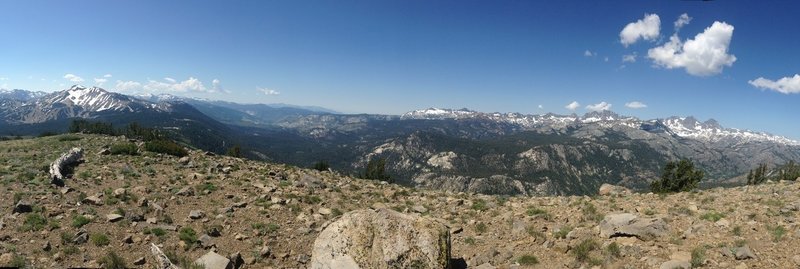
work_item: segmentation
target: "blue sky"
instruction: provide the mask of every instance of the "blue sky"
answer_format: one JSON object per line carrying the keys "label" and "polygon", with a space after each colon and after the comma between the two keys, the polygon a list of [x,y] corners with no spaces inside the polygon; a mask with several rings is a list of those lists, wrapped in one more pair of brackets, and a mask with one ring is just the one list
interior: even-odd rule
{"label": "blue sky", "polygon": [[[0,1],[0,88],[55,91],[77,83],[127,93],[166,93],[250,103],[283,103],[321,106],[344,112],[397,114],[426,107],[467,108],[486,112],[561,113],[586,113],[587,106],[606,102],[614,112],[644,118],[693,115],[702,120],[713,118],[725,126],[766,131],[800,140],[800,124],[796,124],[800,105],[800,52],[800,35],[795,32],[800,24],[797,1],[775,1],[767,5],[736,1],[379,1]],[[675,21],[684,13],[692,19],[676,32]],[[624,105],[636,101],[647,105],[635,110]],[[652,14],[658,15],[659,27],[655,32]],[[625,55],[635,55],[635,62],[623,61]],[[564,107],[574,101],[580,104],[573,110]],[[628,24],[634,24],[625,35],[621,34]]]}

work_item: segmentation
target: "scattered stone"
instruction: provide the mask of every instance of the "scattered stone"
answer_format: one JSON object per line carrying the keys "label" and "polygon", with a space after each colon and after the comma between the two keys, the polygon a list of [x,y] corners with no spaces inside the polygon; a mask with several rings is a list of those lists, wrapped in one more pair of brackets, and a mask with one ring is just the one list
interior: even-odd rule
{"label": "scattered stone", "polygon": [[88,232],[85,230],[81,229],[74,235],[72,239],[72,243],[77,244],[82,244],[88,241]]}
{"label": "scattered stone", "polygon": [[633,214],[627,213],[607,214],[600,224],[600,236],[608,238],[620,236],[633,236],[645,241],[654,239],[667,233],[668,229],[666,222],[660,218],[640,218]]}
{"label": "scattered stone", "polygon": [[178,191],[177,193],[176,191],[176,195],[185,196],[193,196],[194,194],[194,189],[190,186],[186,186]]}
{"label": "scattered stone", "polygon": [[721,218],[721,219],[715,222],[715,226],[723,228],[728,228],[730,224],[730,223],[727,219],[723,218]]}
{"label": "scattered stone", "polygon": [[60,189],[60,193],[62,194],[66,194],[73,190],[72,188],[65,186],[61,188]]}
{"label": "scattered stone", "polygon": [[201,246],[205,248],[209,248],[213,246],[214,245],[213,240],[213,238],[207,234],[203,234],[198,238],[198,242],[199,240]]}
{"label": "scattered stone", "polygon": [[299,254],[297,257],[297,262],[301,263],[302,264],[307,264],[310,259],[310,257],[308,255],[304,254]]}
{"label": "scattered stone", "polygon": [[733,252],[734,252],[735,259],[738,260],[752,259],[756,258],[755,254],[752,252],[748,245],[744,245],[744,246],[736,248]]}
{"label": "scattered stone", "polygon": [[205,215],[203,211],[199,210],[192,210],[191,212],[190,210],[189,218],[192,219],[199,219],[204,217]]}
{"label": "scattered stone", "polygon": [[108,222],[115,222],[123,219],[124,218],[123,216],[118,214],[113,213],[111,214],[107,214],[106,217]]}
{"label": "scattered stone", "polygon": [[23,200],[19,200],[15,205],[12,211],[14,213],[25,213],[32,212],[32,205],[28,202]]}
{"label": "scattered stone", "polygon": [[242,201],[244,202],[240,202],[232,204],[232,207],[237,208],[243,208],[247,206],[248,204],[249,203]]}
{"label": "scattered stone", "polygon": [[205,269],[229,269],[229,266],[231,266],[231,263],[229,259],[212,251],[210,251],[198,259],[193,263],[204,266]]}
{"label": "scattered stone", "polygon": [[599,195],[604,196],[617,196],[630,194],[631,193],[630,189],[620,186],[613,185],[605,183],[600,186],[599,191]]}
{"label": "scattered stone", "polygon": [[266,246],[262,246],[262,247],[259,251],[259,255],[263,258],[270,256],[271,252],[271,251],[270,247],[265,245]]}
{"label": "scattered stone", "polygon": [[185,165],[189,164],[190,160],[191,159],[187,156],[183,156],[185,157],[181,157],[178,161],[180,164]]}
{"label": "scattered stone", "polygon": [[412,209],[415,212],[420,213],[424,213],[428,212],[428,209],[421,205],[415,205],[417,206],[413,206]]}
{"label": "scattered stone", "polygon": [[239,240],[244,240],[249,238],[249,237],[240,233],[236,233],[234,236],[234,239]]}
{"label": "scattered stone", "polygon": [[118,188],[114,190],[113,193],[115,197],[119,197],[124,196],[127,192],[128,191],[124,188]]}
{"label": "scattered stone", "polygon": [[487,262],[488,263],[484,263],[476,267],[473,268],[477,269],[495,269],[496,267],[491,264]]}
{"label": "scattered stone", "polygon": [[146,262],[145,257],[140,257],[138,258],[133,261],[133,265],[144,265]]}
{"label": "scattered stone", "polygon": [[43,251],[50,251],[52,248],[52,246],[50,242],[48,241],[46,241],[42,248]]}
{"label": "scattered stone", "polygon": [[132,235],[127,235],[122,241],[124,242],[122,243],[129,244],[134,243],[134,241]]}
{"label": "scattered stone", "polygon": [[323,207],[321,207],[318,209],[318,213],[322,215],[330,215],[332,213],[331,209]]}
{"label": "scattered stone", "polygon": [[100,155],[109,155],[111,154],[111,150],[108,148],[104,148],[102,149],[97,153]]}
{"label": "scattered stone", "polygon": [[0,265],[10,265],[12,262],[13,258],[14,258],[12,253],[2,253],[4,254],[0,255]]}
{"label": "scattered stone", "polygon": [[229,260],[231,261],[233,269],[238,269],[245,265],[245,261],[240,252],[233,253],[235,254],[230,255]]}
{"label": "scattered stone", "polygon": [[665,262],[661,264],[660,269],[691,269],[691,263],[687,261],[671,260]]}
{"label": "scattered stone", "polygon": [[94,205],[99,206],[103,205],[103,200],[97,195],[87,196],[83,201],[84,203]]}
{"label": "scattered stone", "polygon": [[[407,215],[388,209],[371,210],[367,209],[348,212],[336,221],[329,224],[318,236],[313,244],[310,268],[318,269],[339,268],[406,268],[414,266],[421,268],[448,268],[450,260],[450,242],[449,228],[445,225],[428,218]],[[374,231],[368,234],[363,231]]]}

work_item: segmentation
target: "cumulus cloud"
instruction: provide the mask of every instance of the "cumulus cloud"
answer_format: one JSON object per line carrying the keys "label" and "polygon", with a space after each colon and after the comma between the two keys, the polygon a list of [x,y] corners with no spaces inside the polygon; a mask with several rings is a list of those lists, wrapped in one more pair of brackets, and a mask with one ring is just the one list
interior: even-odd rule
{"label": "cumulus cloud", "polygon": [[592,111],[599,111],[610,110],[610,109],[612,106],[613,105],[606,102],[603,101],[603,102],[597,104],[589,105],[586,106],[586,109]]}
{"label": "cumulus cloud", "polygon": [[597,55],[597,53],[595,52],[593,52],[589,50],[585,50],[584,52],[584,56],[587,57],[592,57]]}
{"label": "cumulus cloud", "polygon": [[97,86],[101,86],[106,82],[109,80],[105,78],[95,78],[93,79],[95,83]]}
{"label": "cumulus cloud", "polygon": [[632,53],[634,54],[624,55],[622,57],[622,61],[624,62],[628,62],[632,63],[636,62],[636,61],[637,54],[636,53]]}
{"label": "cumulus cloud", "polygon": [[262,92],[266,95],[279,95],[280,93],[281,92],[272,89],[259,87],[257,89]]}
{"label": "cumulus cloud", "polygon": [[102,76],[105,78],[110,78],[113,76],[110,74],[106,74]]}
{"label": "cumulus cloud", "polygon": [[758,79],[748,81],[748,83],[760,89],[765,90],[771,90],[786,94],[800,93],[800,74],[796,74],[792,77],[784,77],[775,81],[761,77],[757,78]]}
{"label": "cumulus cloud", "polygon": [[574,101],[569,104],[565,106],[566,109],[574,111],[575,110],[579,107],[580,107],[580,104],[576,101]]}
{"label": "cumulus cloud", "polygon": [[620,33],[620,42],[626,47],[636,42],[640,39],[651,41],[655,41],[658,37],[660,32],[660,17],[656,14],[645,14],[643,19],[627,24]]}
{"label": "cumulus cloud", "polygon": [[725,66],[730,67],[736,61],[736,57],[728,52],[729,45],[733,34],[734,27],[724,22],[715,21],[710,27],[706,28],[704,32],[697,34],[694,39],[690,39],[683,43],[677,35],[673,35],[668,42],[660,46],[648,50],[648,58],[652,59],[656,65],[664,67],[668,69],[679,68],[685,68],[688,74],[698,76],[707,76],[719,74]]}
{"label": "cumulus cloud", "polygon": [[[72,82],[83,82],[84,80],[84,79],[80,77],[70,73],[66,74],[65,74],[63,78],[68,80]],[[33,77],[29,77],[30,80]]]}
{"label": "cumulus cloud", "polygon": [[543,105],[539,104],[538,107],[539,109],[543,109]]}
{"label": "cumulus cloud", "polygon": [[[174,92],[183,93],[191,92],[206,93],[214,93],[218,92],[218,89],[213,87],[211,88],[206,87],[199,79],[190,76],[188,79],[181,81],[169,78],[165,78],[161,81],[155,80],[149,80],[145,83],[133,81],[117,81],[115,88],[120,91],[155,93]],[[216,80],[216,87],[220,88],[219,80]]]}
{"label": "cumulus cloud", "polygon": [[691,22],[692,18],[693,17],[689,17],[687,13],[682,13],[674,23],[675,30],[676,32],[680,30],[683,26],[687,25]]}
{"label": "cumulus cloud", "polygon": [[0,81],[4,81],[9,79],[10,78],[4,77],[0,77]]}
{"label": "cumulus cloud", "polygon": [[625,106],[629,108],[636,109],[646,108],[647,106],[647,105],[641,102],[637,101],[633,101],[625,104]]}

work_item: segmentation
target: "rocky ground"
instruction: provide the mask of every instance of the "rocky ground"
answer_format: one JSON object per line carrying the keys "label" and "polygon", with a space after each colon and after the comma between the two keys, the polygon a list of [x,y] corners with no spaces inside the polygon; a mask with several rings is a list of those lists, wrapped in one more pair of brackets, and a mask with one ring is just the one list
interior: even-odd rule
{"label": "rocky ground", "polygon": [[[62,135],[0,142],[0,203],[4,213],[0,223],[0,265],[42,268],[99,267],[121,263],[134,268],[157,268],[150,250],[151,243],[160,247],[172,261],[184,268],[193,268],[192,262],[212,251],[241,264],[239,268],[305,268],[309,266],[314,242],[326,224],[352,210],[388,208],[416,217],[429,218],[450,226],[452,267],[513,268],[797,268],[800,264],[800,231],[796,222],[800,203],[800,184],[793,182],[769,183],[757,186],[715,189],[667,195],[633,194],[587,197],[506,197],[419,190],[373,181],[351,178],[334,173],[207,154],[197,150],[182,158],[142,151],[135,156],[103,154],[106,147],[127,142],[125,138],[91,135]],[[83,161],[61,187],[51,184],[48,169],[51,162],[73,147],[84,148]]]}

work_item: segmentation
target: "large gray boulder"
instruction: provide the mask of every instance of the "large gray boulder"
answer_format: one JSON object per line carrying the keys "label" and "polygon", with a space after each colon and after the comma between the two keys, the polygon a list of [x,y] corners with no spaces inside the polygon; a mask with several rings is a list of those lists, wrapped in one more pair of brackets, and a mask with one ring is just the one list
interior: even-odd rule
{"label": "large gray boulder", "polygon": [[313,245],[310,268],[319,269],[353,268],[448,268],[450,260],[450,240],[449,227],[429,218],[403,214],[389,209],[380,209],[376,210],[367,209],[348,212],[337,220],[329,224],[319,235]]}
{"label": "large gray boulder", "polygon": [[63,181],[66,176],[67,171],[75,165],[79,163],[83,156],[83,148],[73,148],[67,152],[63,154],[50,165],[49,172],[51,176],[51,184],[63,185]]}
{"label": "large gray boulder", "polygon": [[647,241],[663,235],[668,232],[668,227],[665,221],[660,218],[640,218],[633,214],[629,213],[622,213],[618,214],[607,214],[600,224],[600,236],[609,238],[620,236],[635,237]]}
{"label": "large gray boulder", "polygon": [[202,265],[206,269],[232,269],[233,265],[228,258],[216,253],[217,252],[210,251],[195,261],[194,264],[198,265]]}
{"label": "large gray boulder", "polygon": [[602,196],[617,196],[626,195],[631,193],[631,191],[627,188],[620,186],[605,183],[601,185],[599,189],[598,194]]}

